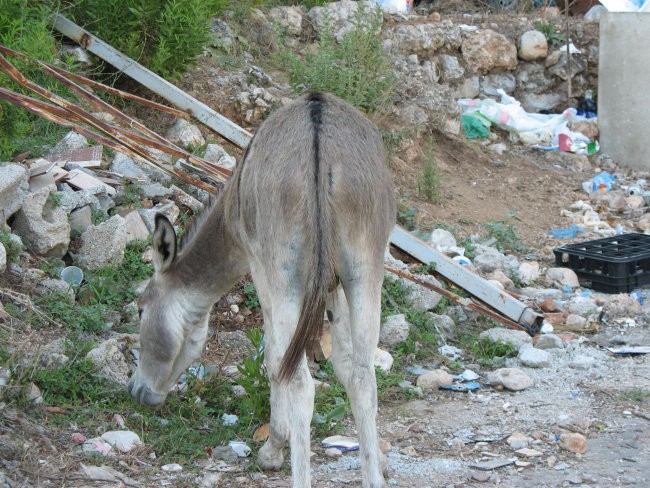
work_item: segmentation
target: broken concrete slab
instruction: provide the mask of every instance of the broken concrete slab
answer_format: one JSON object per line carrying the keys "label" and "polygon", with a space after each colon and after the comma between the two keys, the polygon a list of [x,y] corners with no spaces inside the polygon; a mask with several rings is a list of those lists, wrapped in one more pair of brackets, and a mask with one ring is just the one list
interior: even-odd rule
{"label": "broken concrete slab", "polygon": [[7,219],[16,213],[20,209],[25,196],[29,193],[28,174],[27,170],[21,165],[10,163],[0,163],[0,226],[4,225]]}
{"label": "broken concrete slab", "polygon": [[49,199],[51,193],[56,192],[56,187],[52,185],[44,188],[35,193],[28,194],[23,201],[22,207],[16,216],[13,227],[14,232],[21,237],[25,245],[37,254],[49,257],[62,257],[67,251],[70,240],[70,228],[67,213],[53,201]]}
{"label": "broken concrete slab", "polygon": [[121,264],[123,260],[128,237],[127,232],[126,220],[117,214],[108,220],[96,226],[89,227],[82,235],[81,238],[83,243],[77,254],[76,260],[82,268],[93,269],[97,269],[108,266],[113,266]]}

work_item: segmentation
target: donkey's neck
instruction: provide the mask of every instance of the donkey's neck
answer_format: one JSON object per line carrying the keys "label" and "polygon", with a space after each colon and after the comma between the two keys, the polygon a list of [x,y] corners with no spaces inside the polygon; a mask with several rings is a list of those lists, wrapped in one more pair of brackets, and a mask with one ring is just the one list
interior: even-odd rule
{"label": "donkey's neck", "polygon": [[188,242],[185,243],[179,254],[175,267],[175,272],[184,284],[192,289],[198,295],[203,297],[210,306],[224,294],[249,271],[247,259],[237,240],[233,231],[230,219],[226,218],[226,199],[223,194],[209,211],[206,218],[202,220],[194,230]]}

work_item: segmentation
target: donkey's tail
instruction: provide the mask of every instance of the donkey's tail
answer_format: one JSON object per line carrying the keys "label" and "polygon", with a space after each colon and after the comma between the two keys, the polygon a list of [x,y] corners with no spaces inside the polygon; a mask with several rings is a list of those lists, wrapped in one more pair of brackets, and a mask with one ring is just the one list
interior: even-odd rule
{"label": "donkey's tail", "polygon": [[314,207],[310,226],[311,232],[311,254],[307,260],[308,270],[305,291],[296,330],[283,359],[279,374],[279,379],[285,381],[290,379],[301,361],[307,346],[310,342],[319,338],[321,334],[326,303],[326,294],[333,288],[336,281],[336,274],[334,262],[336,233],[330,201],[331,174],[326,161],[321,160],[321,135],[324,107],[327,103],[325,97],[318,92],[307,96],[307,105],[313,130],[314,180]]}

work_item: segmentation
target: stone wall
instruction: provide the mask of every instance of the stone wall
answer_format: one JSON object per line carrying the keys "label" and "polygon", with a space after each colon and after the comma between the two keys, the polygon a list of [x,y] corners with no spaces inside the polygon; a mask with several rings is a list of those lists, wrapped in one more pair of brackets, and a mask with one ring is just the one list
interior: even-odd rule
{"label": "stone wall", "polygon": [[[470,14],[447,16],[434,12],[424,14],[392,15],[384,14],[381,32],[385,49],[393,58],[395,72],[398,78],[398,92],[394,100],[396,113],[406,125],[439,123],[442,114],[443,129],[456,131],[458,126],[451,121],[457,119],[458,109],[456,102],[459,98],[498,97],[496,89],[501,89],[521,102],[528,112],[550,111],[559,113],[570,105],[574,107],[587,88],[597,93],[598,53],[598,23],[572,19],[570,28],[571,38],[576,49],[568,61],[566,51],[549,45],[544,34],[535,29],[535,20],[556,25],[564,30],[562,17],[548,17],[548,12],[541,10],[525,16],[515,14],[492,16]],[[306,51],[324,28],[326,18],[331,22],[337,39],[354,27],[352,21],[359,4],[350,0],[344,0],[306,11],[300,7],[281,7],[256,13],[282,29],[287,37],[285,44]],[[568,80],[571,77],[572,100],[568,99]],[[374,8],[372,2],[363,2],[369,10]]]}

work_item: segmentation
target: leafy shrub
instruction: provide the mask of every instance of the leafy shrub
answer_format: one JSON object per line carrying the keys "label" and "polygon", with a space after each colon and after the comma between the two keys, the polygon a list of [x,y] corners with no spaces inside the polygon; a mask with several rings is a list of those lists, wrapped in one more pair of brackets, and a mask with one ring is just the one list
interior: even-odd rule
{"label": "leafy shrub", "polygon": [[[50,11],[45,5],[24,0],[0,0],[0,44],[42,61],[53,62],[57,59],[57,48],[49,26]],[[52,143],[68,129],[61,128],[23,110],[5,102],[0,102],[0,160],[8,160],[15,153],[32,147],[37,144]],[[9,61],[28,78],[46,88],[60,95],[68,94],[67,90],[53,79],[44,74],[37,66],[17,58],[9,57]],[[5,73],[0,71],[0,86],[15,91],[29,95],[33,95],[30,91],[13,82]]]}
{"label": "leafy shrub", "polygon": [[0,243],[4,246],[6,254],[6,259],[8,263],[13,263],[18,262],[22,248],[22,247],[18,242],[11,239],[9,234],[2,233],[0,236]]}
{"label": "leafy shrub", "polygon": [[236,381],[245,391],[246,395],[242,396],[240,406],[242,415],[261,422],[266,421],[270,418],[270,384],[264,361],[264,337],[262,329],[250,329],[245,333],[251,343],[248,349],[248,353],[241,364],[238,369],[242,377]]}
{"label": "leafy shrub", "polygon": [[117,0],[109,2],[98,0],[78,0],[73,2],[67,2],[67,14],[77,23],[117,49],[164,77],[176,77],[182,74],[186,69],[202,51],[209,38],[211,24],[209,19],[223,9],[227,2],[222,0]]}
{"label": "leafy shrub", "polygon": [[330,26],[321,35],[316,53],[307,53],[303,59],[288,51],[283,51],[280,56],[280,63],[287,69],[290,82],[297,92],[327,92],[332,93],[346,100],[353,105],[367,112],[372,112],[387,101],[394,89],[395,81],[389,61],[384,52],[380,35],[381,15],[370,15],[363,3],[359,3],[359,7],[353,20],[356,28],[345,35],[339,44],[336,40]]}

